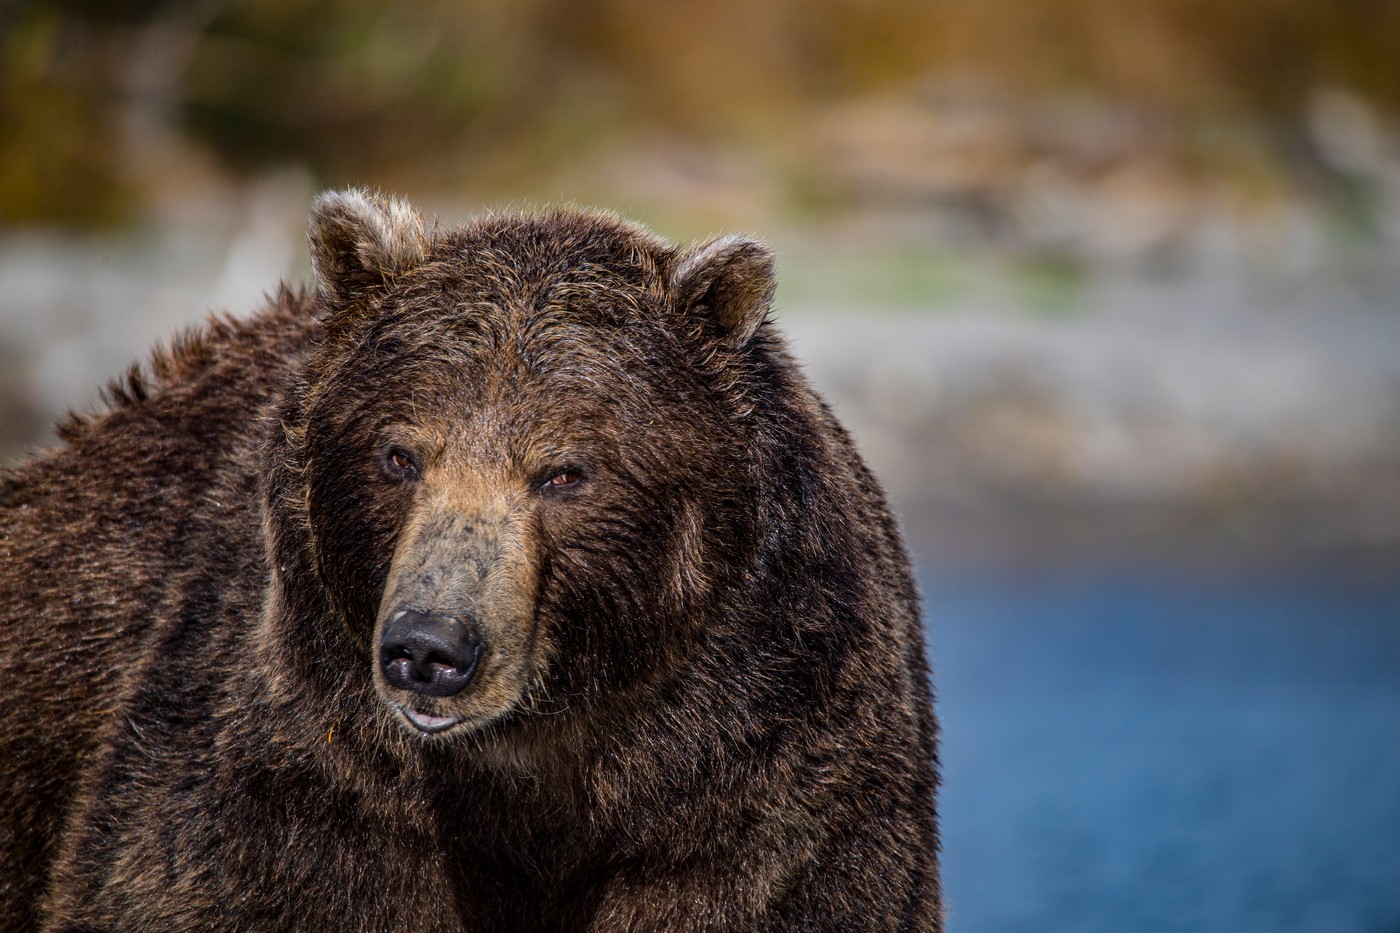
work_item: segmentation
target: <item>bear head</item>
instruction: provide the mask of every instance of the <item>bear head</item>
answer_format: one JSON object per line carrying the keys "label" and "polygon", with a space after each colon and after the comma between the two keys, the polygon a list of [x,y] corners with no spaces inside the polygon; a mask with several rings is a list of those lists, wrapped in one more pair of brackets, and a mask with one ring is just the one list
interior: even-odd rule
{"label": "bear head", "polygon": [[563,210],[537,215],[490,215],[458,229],[439,229],[402,201],[354,190],[324,194],[313,203],[309,235],[323,329],[319,346],[283,407],[265,486],[278,605],[291,616],[303,675],[339,690],[336,671],[348,665],[377,698],[379,713],[422,739],[535,727],[600,708],[623,709],[630,694],[662,684],[703,640],[696,633],[752,563],[757,537],[753,413],[764,405],[764,359],[782,351],[766,322],[774,285],[772,254],[755,240],[728,236],[685,251],[611,215]]}

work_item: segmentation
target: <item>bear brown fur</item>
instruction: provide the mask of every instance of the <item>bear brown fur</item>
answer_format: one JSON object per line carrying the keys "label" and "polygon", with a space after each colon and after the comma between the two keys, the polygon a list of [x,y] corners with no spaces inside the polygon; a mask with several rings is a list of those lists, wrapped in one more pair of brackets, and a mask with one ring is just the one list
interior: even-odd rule
{"label": "bear brown fur", "polygon": [[934,807],[935,737],[919,608],[908,560],[880,489],[829,410],[810,389],[767,317],[774,284],[772,254],[757,242],[732,236],[683,251],[611,216],[578,212],[488,216],[458,229],[431,228],[404,202],[352,190],[320,196],[311,209],[315,297],[283,291],[247,323],[213,322],[113,388],[106,412],[65,424],[61,449],[18,468],[0,486],[0,701],[0,930],[789,931],[942,929]]}

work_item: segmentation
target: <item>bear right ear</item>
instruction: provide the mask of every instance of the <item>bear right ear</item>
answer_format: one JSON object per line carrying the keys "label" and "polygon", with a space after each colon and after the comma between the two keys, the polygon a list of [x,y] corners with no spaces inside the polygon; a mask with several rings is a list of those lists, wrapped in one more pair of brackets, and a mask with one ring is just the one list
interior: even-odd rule
{"label": "bear right ear", "polygon": [[331,303],[342,307],[366,290],[382,284],[390,277],[407,271],[427,260],[431,243],[422,216],[404,200],[354,188],[326,192],[315,198],[310,209],[309,237],[312,265],[320,294]]}

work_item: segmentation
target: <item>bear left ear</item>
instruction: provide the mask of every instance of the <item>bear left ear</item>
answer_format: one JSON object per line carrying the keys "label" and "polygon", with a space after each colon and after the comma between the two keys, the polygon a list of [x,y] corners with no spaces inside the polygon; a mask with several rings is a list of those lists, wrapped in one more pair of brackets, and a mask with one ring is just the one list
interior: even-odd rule
{"label": "bear left ear", "polygon": [[772,302],[776,286],[774,254],[767,246],[743,236],[729,236],[710,241],[682,256],[670,277],[670,285],[677,309],[685,313],[701,313],[710,316],[719,326],[727,343],[734,349],[740,349],[748,343],[764,320]]}
{"label": "bear left ear", "polygon": [[382,196],[362,189],[323,192],[312,202],[308,235],[313,269],[321,294],[332,303],[344,306],[365,290],[384,283],[389,277],[407,271],[425,261],[430,250],[430,238],[421,215],[410,204],[399,198]]}

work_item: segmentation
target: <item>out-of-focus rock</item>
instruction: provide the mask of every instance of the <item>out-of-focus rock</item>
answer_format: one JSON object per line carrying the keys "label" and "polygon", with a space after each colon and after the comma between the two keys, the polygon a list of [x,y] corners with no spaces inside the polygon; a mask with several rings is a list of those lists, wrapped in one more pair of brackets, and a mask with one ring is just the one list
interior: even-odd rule
{"label": "out-of-focus rock", "polygon": [[68,410],[95,406],[99,389],[134,361],[147,359],[152,346],[214,312],[246,313],[285,276],[295,280],[304,264],[304,214],[310,192],[307,178],[297,173],[272,176],[239,193],[236,200],[181,204],[174,216],[155,216],[144,226],[115,239],[39,232],[6,234],[0,241],[0,408],[0,463],[9,463],[24,450],[51,441],[50,426]]}
{"label": "out-of-focus rock", "polygon": [[1275,293],[1225,278],[1194,282],[1098,282],[1085,294],[1086,311],[1068,318],[981,311],[843,318],[792,314],[784,321],[812,375],[853,428],[898,504],[931,535],[956,534],[991,518],[1042,542],[1051,525],[1074,515],[1153,515],[1139,535],[1172,537],[1184,524],[1229,531],[1253,547],[1332,547],[1361,542],[1400,545],[1400,340],[1400,315],[1338,284],[1288,287]]}

